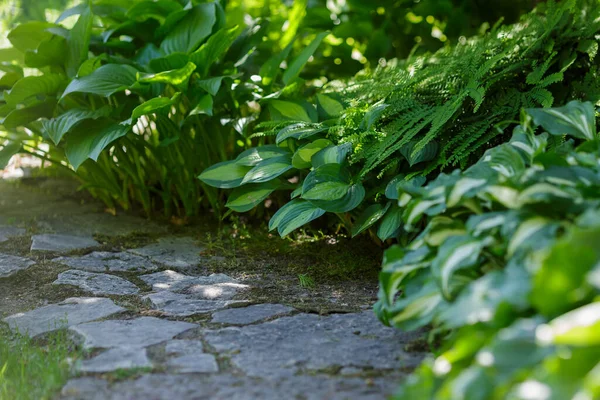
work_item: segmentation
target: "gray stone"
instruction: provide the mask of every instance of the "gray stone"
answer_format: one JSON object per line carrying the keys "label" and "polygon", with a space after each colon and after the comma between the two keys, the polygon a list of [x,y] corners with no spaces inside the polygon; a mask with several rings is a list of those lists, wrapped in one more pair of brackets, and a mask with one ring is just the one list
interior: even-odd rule
{"label": "gray stone", "polygon": [[288,314],[294,311],[293,308],[278,304],[259,304],[241,308],[234,308],[221,311],[214,313],[211,323],[222,323],[234,325],[242,325],[251,324],[266,319]]}
{"label": "gray stone", "polygon": [[[328,400],[383,400],[394,393],[398,386],[400,376],[370,379],[318,376],[294,376],[284,379],[258,379],[228,374],[194,375],[148,374],[134,380],[119,381],[110,387],[110,396],[102,397],[103,393],[95,394],[91,393],[85,400],[103,400],[107,398],[114,400],[148,399],[157,400],[257,400],[279,400],[283,399]],[[71,384],[71,388],[77,388],[76,384]]]}
{"label": "gray stone", "polygon": [[121,369],[146,368],[152,368],[153,366],[147,356],[146,349],[137,347],[121,347],[110,349],[88,360],[85,360],[78,365],[77,370],[81,372],[98,373],[104,373],[114,371]]}
{"label": "gray stone", "polygon": [[194,353],[203,353],[204,350],[202,342],[198,340],[172,340],[166,343],[165,350],[166,355],[182,355]]}
{"label": "gray stone", "polygon": [[252,377],[271,376],[275,377],[290,376],[305,370],[319,371],[333,367],[352,367],[396,370],[400,368],[415,367],[421,360],[423,354],[409,354],[403,351],[403,343],[416,339],[420,333],[407,334],[383,326],[370,311],[353,314],[339,314],[323,317],[312,314],[301,314],[289,317],[285,317],[269,322],[237,328],[233,327],[206,332],[205,339],[207,343],[220,353],[227,353],[231,355],[231,363]]}
{"label": "gray stone", "polygon": [[171,368],[180,373],[215,373],[219,371],[218,365],[214,355],[210,354],[198,353],[200,354],[189,354],[169,359],[166,365]]}
{"label": "gray stone", "polygon": [[99,348],[127,347],[136,348],[145,347],[160,343],[171,339],[175,336],[198,326],[190,323],[175,321],[171,321],[150,317],[141,317],[131,320],[112,320],[87,323],[71,327],[70,330],[82,336],[84,340],[83,346],[88,349]]}
{"label": "gray stone", "polygon": [[105,298],[70,298],[60,303],[43,307],[24,313],[15,314],[4,319],[11,329],[11,330],[26,333],[33,337],[43,333],[66,327],[107,317],[125,310],[125,309],[116,305],[112,300]]}
{"label": "gray stone", "polygon": [[99,246],[99,243],[90,237],[84,237],[60,234],[43,234],[39,235],[33,235],[32,240],[31,251],[54,251],[58,252],[65,251],[69,251],[94,247]]}
{"label": "gray stone", "polygon": [[53,259],[53,261],[66,265],[72,268],[84,270],[92,272],[119,272],[142,271],[150,271],[158,269],[160,267],[149,260],[149,259],[126,252],[120,252],[116,253],[110,252],[93,252],[80,257],[60,257]]}
{"label": "gray stone", "polygon": [[145,296],[142,299],[151,303],[152,307],[162,312],[168,316],[177,316],[181,317],[199,314],[208,313],[226,308],[230,305],[240,303],[239,301],[223,300],[206,300],[196,299],[191,295],[169,292],[171,291],[162,291],[157,293],[153,293]]}
{"label": "gray stone", "polygon": [[58,275],[58,279],[52,284],[63,284],[76,286],[95,295],[131,295],[139,292],[139,288],[132,283],[122,278],[116,276],[105,274],[92,273],[84,271],[72,270],[68,270]]}
{"label": "gray stone", "polygon": [[69,380],[65,386],[61,389],[61,398],[65,399],[76,400],[101,399],[109,399],[109,386],[106,380],[90,377],[82,377]]}
{"label": "gray stone", "polygon": [[190,268],[198,265],[202,259],[199,253],[204,249],[197,245],[193,238],[185,237],[168,237],[159,239],[157,243],[151,244],[141,248],[129,250],[130,252],[147,257],[158,263],[174,268]]}
{"label": "gray stone", "polygon": [[26,258],[10,255],[0,253],[0,278],[7,277],[12,275],[17,272],[28,268],[35,264],[35,262]]}
{"label": "gray stone", "polygon": [[0,243],[7,241],[12,237],[25,235],[26,231],[25,229],[24,229],[11,226],[0,226]]}
{"label": "gray stone", "polygon": [[172,292],[183,293],[191,295],[191,298],[209,300],[227,300],[232,298],[241,290],[249,287],[246,285],[240,284],[225,274],[213,274],[209,276],[189,276],[170,270],[145,275],[140,277],[143,281],[152,286],[154,291],[168,290]]}

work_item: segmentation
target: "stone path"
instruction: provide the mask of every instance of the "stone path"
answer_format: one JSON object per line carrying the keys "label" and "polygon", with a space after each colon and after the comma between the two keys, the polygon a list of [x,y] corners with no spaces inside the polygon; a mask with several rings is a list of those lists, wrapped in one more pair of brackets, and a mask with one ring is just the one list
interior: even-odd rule
{"label": "stone path", "polygon": [[[207,260],[201,254],[202,247],[191,237],[162,235],[156,242],[135,248],[106,252],[88,231],[69,236],[45,232],[33,235],[23,228],[0,228],[0,240],[7,242],[20,238],[31,245],[29,257],[0,253],[0,280],[25,273],[47,259],[33,254],[49,254],[51,265],[56,267],[53,287],[73,287],[90,297],[74,297],[3,318],[11,330],[35,336],[59,329],[67,329],[73,341],[86,350],[88,355],[74,364],[71,378],[57,398],[65,400],[129,399],[382,399],[394,392],[402,376],[420,362],[425,353],[406,351],[406,347],[418,339],[420,334],[407,334],[382,326],[366,303],[363,311],[322,315],[304,312],[292,306],[275,302],[256,304],[251,295],[252,285],[223,273],[203,274],[200,265]],[[114,379],[114,374],[124,370],[136,372],[131,379]]]}

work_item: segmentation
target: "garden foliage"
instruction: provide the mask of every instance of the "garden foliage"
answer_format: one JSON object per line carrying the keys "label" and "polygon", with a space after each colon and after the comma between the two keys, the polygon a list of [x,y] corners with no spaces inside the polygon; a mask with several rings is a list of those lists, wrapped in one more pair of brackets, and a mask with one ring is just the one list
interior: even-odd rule
{"label": "garden foliage", "polygon": [[[401,223],[407,232],[421,232],[406,246],[395,245],[386,251],[381,274],[379,300],[375,308],[383,322],[404,330],[412,330],[432,324],[440,336],[445,335],[443,348],[436,359],[426,363],[405,384],[398,398],[474,399],[528,398],[528,393],[548,393],[547,399],[591,399],[599,397],[600,349],[600,281],[600,144],[596,130],[595,109],[592,104],[574,101],[561,108],[529,109],[509,142],[488,150],[479,162],[466,170],[441,175],[425,186],[417,184],[398,187],[398,195],[406,210]],[[416,230],[419,220],[427,218],[425,230]],[[566,141],[554,145],[553,136]],[[536,135],[539,126],[545,131]]]}
{"label": "garden foliage", "polygon": [[406,207],[393,204],[396,199],[395,187],[417,175],[421,181],[427,176],[456,164],[467,167],[488,148],[509,139],[502,127],[513,123],[523,107],[546,107],[579,98],[595,102],[600,99],[597,59],[598,42],[595,38],[600,31],[600,4],[591,0],[550,2],[526,16],[517,24],[497,27],[481,37],[476,37],[434,53],[394,62],[371,73],[365,72],[345,86],[334,83],[316,95],[316,107],[302,103],[272,101],[269,109],[275,122],[265,125],[264,135],[276,134],[274,145],[261,146],[248,150],[236,159],[213,166],[199,176],[204,183],[222,188],[235,188],[226,204],[234,211],[247,211],[259,204],[276,189],[290,187],[289,178],[297,179],[289,200],[271,219],[269,227],[284,235],[328,212],[337,214],[355,235],[374,225],[381,240],[397,237],[397,222]]}

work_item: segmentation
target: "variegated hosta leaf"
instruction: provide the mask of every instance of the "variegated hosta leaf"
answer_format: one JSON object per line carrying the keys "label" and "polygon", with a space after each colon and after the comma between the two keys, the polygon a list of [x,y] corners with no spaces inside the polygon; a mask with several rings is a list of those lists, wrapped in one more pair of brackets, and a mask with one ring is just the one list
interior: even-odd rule
{"label": "variegated hosta leaf", "polygon": [[279,234],[283,237],[286,236],[294,230],[325,214],[325,210],[316,207],[309,202],[299,199],[295,199],[285,205],[275,213],[269,223],[269,229],[272,230],[277,229]]}
{"label": "variegated hosta leaf", "polygon": [[535,124],[540,125],[547,131],[554,135],[570,135],[576,138],[588,140],[592,140],[596,138],[596,132],[595,109],[591,102],[570,101],[566,106],[557,108],[535,109],[526,109],[527,113],[532,116]]}

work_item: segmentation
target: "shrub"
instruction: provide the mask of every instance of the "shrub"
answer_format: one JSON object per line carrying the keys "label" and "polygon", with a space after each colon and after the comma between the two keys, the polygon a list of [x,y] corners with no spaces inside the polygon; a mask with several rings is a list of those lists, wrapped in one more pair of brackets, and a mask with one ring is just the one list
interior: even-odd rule
{"label": "shrub", "polygon": [[[527,394],[544,392],[547,399],[596,398],[599,394],[598,377],[600,354],[600,283],[598,279],[600,256],[600,142],[596,133],[595,110],[591,103],[570,102],[563,108],[529,109],[509,142],[488,150],[481,160],[465,171],[441,175],[424,187],[417,184],[399,187],[400,202],[405,204],[402,222],[406,231],[416,231],[421,219],[428,219],[425,229],[405,246],[392,246],[385,254],[380,280],[379,300],[375,308],[382,321],[400,329],[411,330],[432,324],[445,343],[437,358],[427,362],[406,382],[397,398],[474,399],[533,398]],[[535,135],[536,126],[541,126],[546,132]],[[564,134],[572,139],[560,142]]]}
{"label": "shrub", "polygon": [[[497,26],[489,33],[435,53],[392,63],[371,73],[367,71],[346,85],[332,84],[329,89],[316,94],[316,107],[300,103],[273,101],[268,105],[274,123],[264,125],[264,135],[276,134],[275,144],[251,149],[236,159],[210,168],[199,176],[207,184],[222,188],[236,188],[229,197],[228,208],[243,213],[259,204],[276,189],[292,189],[291,200],[270,220],[270,228],[284,235],[328,212],[337,214],[345,225],[357,234],[376,224],[378,235],[382,241],[394,237],[403,207],[392,204],[396,197],[395,186],[412,177],[424,177],[454,164],[469,165],[488,148],[509,139],[501,127],[512,124],[523,107],[549,106],[576,98],[598,101],[600,97],[596,60],[597,44],[595,37],[600,29],[600,7],[595,0],[572,0],[545,4],[513,26]],[[287,181],[297,177],[298,183],[292,186]]]}

